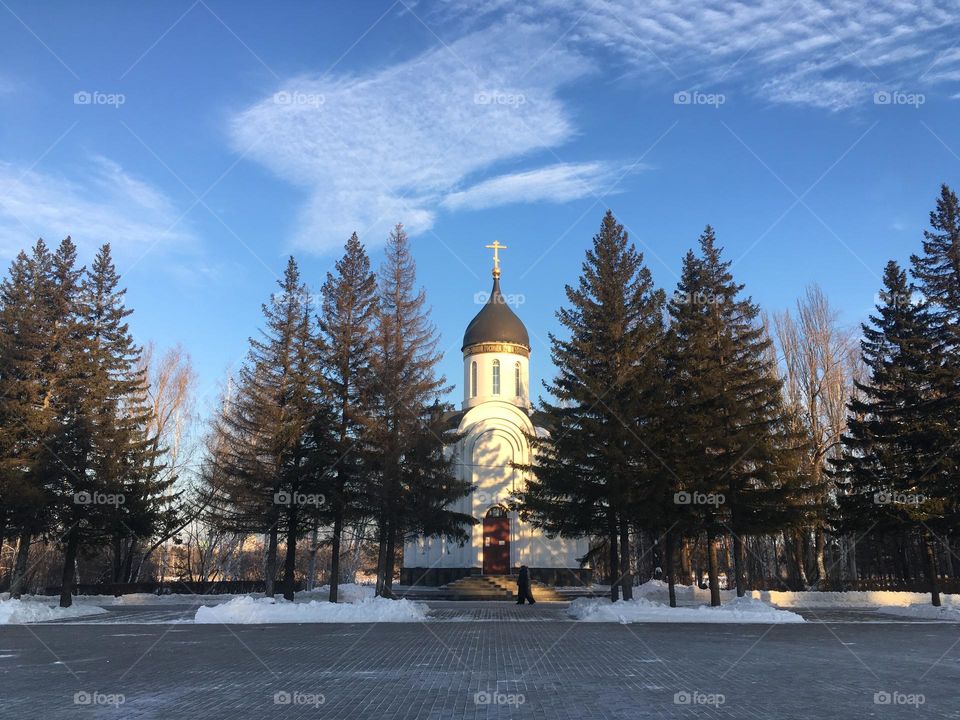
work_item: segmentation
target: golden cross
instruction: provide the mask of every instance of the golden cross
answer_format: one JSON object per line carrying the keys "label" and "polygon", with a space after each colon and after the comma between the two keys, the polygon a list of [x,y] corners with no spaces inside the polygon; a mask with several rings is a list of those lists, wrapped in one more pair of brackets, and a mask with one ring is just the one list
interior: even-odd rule
{"label": "golden cross", "polygon": [[494,250],[494,268],[493,272],[495,278],[500,276],[499,258],[498,251],[502,249],[507,249],[507,246],[500,244],[498,240],[496,240],[491,244],[484,247]]}

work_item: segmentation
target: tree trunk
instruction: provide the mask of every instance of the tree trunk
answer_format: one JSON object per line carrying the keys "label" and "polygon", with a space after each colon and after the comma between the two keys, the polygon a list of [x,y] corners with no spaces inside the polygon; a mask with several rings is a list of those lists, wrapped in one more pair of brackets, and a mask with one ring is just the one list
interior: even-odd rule
{"label": "tree trunk", "polygon": [[268,544],[266,554],[264,575],[265,577],[265,597],[275,597],[275,581],[277,572],[278,538],[278,532],[277,523],[274,523],[269,532],[268,537]]}
{"label": "tree trunk", "polygon": [[115,533],[112,538],[112,583],[119,583],[120,579],[122,564],[122,537],[117,533]]}
{"label": "tree trunk", "polygon": [[669,603],[670,607],[677,607],[675,587],[674,566],[674,544],[672,530],[667,530],[664,536],[664,549],[665,569],[668,585]]}
{"label": "tree trunk", "polygon": [[77,552],[80,544],[80,529],[75,526],[68,533],[64,554],[61,582],[61,589],[59,606],[66,609],[72,605],[72,595],[75,577]]}
{"label": "tree trunk", "polygon": [[387,546],[387,537],[390,531],[389,526],[389,520],[384,516],[380,521],[378,531],[378,550],[376,580],[375,591],[375,596],[383,596],[385,588],[386,562]]}
{"label": "tree trunk", "polygon": [[133,570],[133,559],[137,549],[137,539],[132,537],[128,546],[127,551],[125,556],[121,573],[121,581],[125,583],[131,582]]}
{"label": "tree trunk", "polygon": [[815,548],[816,562],[818,577],[818,585],[819,589],[826,589],[829,585],[825,560],[826,544],[825,533],[823,528],[819,523],[815,530]]}
{"label": "tree trunk", "polygon": [[631,560],[630,545],[629,524],[621,517],[620,532],[620,558],[621,582],[623,597],[624,601],[633,599],[633,576],[631,570]]}
{"label": "tree trunk", "polygon": [[683,582],[680,584],[689,584],[693,585],[695,580],[695,574],[692,566],[691,555],[691,544],[689,539],[682,536],[680,538],[680,571]]}
{"label": "tree trunk", "polygon": [[29,550],[32,534],[29,528],[21,531],[18,541],[18,546],[11,579],[10,592],[10,598],[19,599],[23,593],[26,581],[26,576]]}
{"label": "tree trunk", "polygon": [[924,532],[922,535],[922,541],[926,558],[926,566],[932,606],[936,607],[941,607],[940,590],[938,572],[938,566],[934,544],[928,533]]}
{"label": "tree trunk", "polygon": [[295,592],[295,559],[296,549],[297,511],[295,503],[291,503],[288,513],[288,527],[287,531],[284,564],[284,585],[283,596],[285,600],[293,601]]}
{"label": "tree trunk", "polygon": [[744,597],[746,588],[744,573],[745,556],[743,539],[735,534],[733,538],[733,553],[736,593],[737,597]]}
{"label": "tree trunk", "polygon": [[393,576],[395,567],[397,534],[391,526],[387,541],[384,580],[383,597],[389,598],[393,598],[392,588]]}
{"label": "tree trunk", "polygon": [[311,533],[311,539],[308,551],[308,565],[306,583],[306,590],[314,590],[316,579],[316,569],[317,555],[319,546],[318,535],[318,526],[315,520]]}
{"label": "tree trunk", "polygon": [[619,552],[618,554],[619,539],[617,535],[615,527],[611,527],[608,538],[609,548],[610,597],[612,602],[619,601],[619,593],[620,585],[618,579],[620,571]]}
{"label": "tree trunk", "polygon": [[331,565],[329,585],[330,585],[329,601],[335,603],[338,601],[338,588],[340,573],[340,564],[341,542],[343,527],[343,512],[338,508],[335,513],[331,542]]}
{"label": "tree trunk", "polygon": [[718,562],[719,538],[710,533],[707,540],[708,570],[710,592],[711,602],[711,606],[721,606],[719,582]]}
{"label": "tree trunk", "polygon": [[798,585],[795,589],[800,590],[806,590],[809,585],[805,567],[804,534],[804,530],[797,530],[793,535],[792,541],[793,551],[793,557],[795,568],[795,575]]}

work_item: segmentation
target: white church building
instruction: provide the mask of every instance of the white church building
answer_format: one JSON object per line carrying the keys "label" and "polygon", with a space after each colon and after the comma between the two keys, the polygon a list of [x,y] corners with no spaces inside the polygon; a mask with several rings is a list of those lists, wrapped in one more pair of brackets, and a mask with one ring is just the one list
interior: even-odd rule
{"label": "white church building", "polygon": [[459,477],[470,482],[476,489],[454,505],[455,510],[474,516],[479,522],[468,530],[471,536],[463,546],[440,538],[420,537],[405,543],[401,584],[441,585],[471,574],[503,575],[516,573],[522,564],[529,567],[531,578],[552,584],[572,585],[588,578],[578,561],[588,550],[587,539],[550,538],[523,521],[507,507],[512,493],[522,489],[528,475],[514,464],[529,465],[533,458],[529,437],[544,436],[546,431],[533,425],[529,392],[529,362],[531,347],[528,331],[501,294],[498,250],[506,248],[495,241],[494,248],[493,286],[485,305],[468,324],[463,339],[463,401],[456,432],[462,438],[451,448]]}

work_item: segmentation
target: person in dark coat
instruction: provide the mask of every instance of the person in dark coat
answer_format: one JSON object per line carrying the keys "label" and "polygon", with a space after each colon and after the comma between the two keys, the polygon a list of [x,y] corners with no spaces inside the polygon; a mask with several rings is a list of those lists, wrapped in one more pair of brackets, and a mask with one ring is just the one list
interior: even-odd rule
{"label": "person in dark coat", "polygon": [[517,594],[518,597],[517,604],[523,605],[526,600],[531,604],[535,603],[532,593],[530,583],[528,567],[524,565],[520,567],[517,583],[518,587]]}

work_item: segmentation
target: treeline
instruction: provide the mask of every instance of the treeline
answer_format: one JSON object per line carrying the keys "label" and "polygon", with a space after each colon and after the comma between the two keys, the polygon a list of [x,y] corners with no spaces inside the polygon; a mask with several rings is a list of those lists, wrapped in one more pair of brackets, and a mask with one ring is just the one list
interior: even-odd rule
{"label": "treeline", "polygon": [[309,535],[313,554],[322,528],[330,547],[330,601],[337,602],[341,551],[345,533],[365,534],[371,526],[376,547],[376,594],[390,597],[399,548],[409,535],[442,535],[454,541],[465,541],[474,518],[449,510],[450,504],[469,493],[472,485],[458,479],[443,448],[457,439],[447,431],[449,407],[441,401],[448,389],[438,372],[437,333],[429,319],[424,292],[417,287],[415,265],[404,230],[399,224],[389,236],[381,268],[374,274],[367,253],[355,233],[346,243],[344,253],[324,282],[316,306],[292,257],[276,292],[263,307],[264,323],[259,335],[251,339],[247,361],[225,394],[209,440],[202,476],[211,496],[210,524],[240,534],[263,534],[266,548],[263,573],[269,596],[274,594],[275,577],[282,573],[284,597],[292,600],[295,586],[297,541]]}
{"label": "treeline", "polygon": [[683,260],[679,282],[671,295],[655,287],[641,255],[609,211],[584,260],[578,285],[566,287],[567,303],[557,313],[565,335],[550,338],[555,372],[543,410],[551,437],[533,440],[539,447],[530,482],[514,503],[525,518],[553,535],[597,537],[591,555],[611,580],[611,600],[632,597],[634,569],[644,565],[638,542],[657,557],[656,568],[669,582],[672,605],[678,558],[689,578],[691,548],[698,548],[706,564],[712,604],[720,604],[721,554],[739,597],[747,591],[746,568],[761,568],[780,581],[779,567],[792,566],[793,589],[829,584],[828,554],[856,579],[858,552],[873,560],[892,541],[900,558],[916,557],[912,546],[920,546],[933,603],[938,605],[938,557],[948,556],[958,528],[958,462],[960,454],[960,216],[955,193],[943,186],[920,252],[911,258],[910,277],[892,261],[886,267],[876,312],[865,325],[858,358],[822,292],[813,287],[794,313],[783,313],[771,326],[734,276],[709,225]]}

